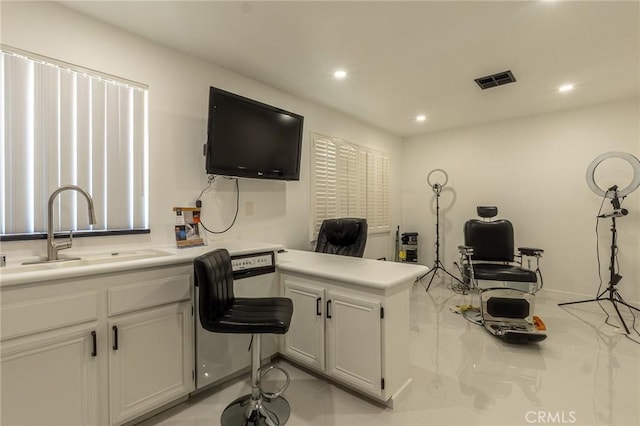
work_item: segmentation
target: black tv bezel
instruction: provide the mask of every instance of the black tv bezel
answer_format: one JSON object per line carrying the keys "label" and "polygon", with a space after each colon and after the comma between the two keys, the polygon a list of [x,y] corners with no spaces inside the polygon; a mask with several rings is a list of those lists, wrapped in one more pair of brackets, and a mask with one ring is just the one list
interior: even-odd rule
{"label": "black tv bezel", "polygon": [[[300,181],[300,173],[304,119],[304,116],[243,96],[216,87],[210,86],[209,95],[207,133],[207,139],[205,155],[205,170],[207,174],[235,177],[273,180],[296,181]],[[297,152],[297,159],[295,171],[286,171],[286,174],[282,174],[269,170],[260,170],[242,169],[235,167],[212,166],[209,159],[211,158],[213,146],[212,139],[212,131],[214,123],[212,119],[212,109],[215,104],[214,99],[216,94],[232,98],[246,104],[254,106],[273,112],[287,115],[296,119],[299,123],[299,127],[298,138],[296,146]]]}

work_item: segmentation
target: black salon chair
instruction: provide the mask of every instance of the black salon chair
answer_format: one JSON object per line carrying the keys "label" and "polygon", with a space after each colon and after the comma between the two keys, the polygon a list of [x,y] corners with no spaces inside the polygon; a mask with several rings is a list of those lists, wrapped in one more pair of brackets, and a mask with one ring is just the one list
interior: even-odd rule
{"label": "black salon chair", "polygon": [[[518,248],[517,253],[514,252],[514,232],[512,223],[506,219],[489,220],[497,215],[497,206],[478,206],[477,211],[478,215],[485,220],[472,219],[467,221],[464,226],[464,245],[459,247],[462,258],[462,273],[465,283],[476,286],[478,280],[528,283],[532,283],[532,290],[536,291],[542,287],[542,278],[539,267],[539,260],[544,252],[542,249],[522,247]],[[526,265],[522,262],[526,259],[535,259],[535,269],[532,269],[530,262]],[[538,277],[540,281],[538,286]]]}
{"label": "black salon chair", "polygon": [[356,257],[363,257],[367,239],[367,231],[368,229],[367,220],[362,218],[338,218],[336,219],[325,219],[321,225],[318,235],[315,252],[325,253]]}
{"label": "black salon chair", "polygon": [[[506,340],[517,342],[535,342],[543,340],[547,336],[533,325],[535,319],[533,315],[534,295],[543,285],[539,264],[544,250],[537,248],[520,247],[514,252],[514,232],[512,223],[506,219],[490,220],[497,215],[498,209],[494,206],[479,206],[476,213],[483,219],[470,219],[464,225],[464,245],[459,246],[462,279],[466,286],[480,291],[480,310],[483,324],[491,333]],[[480,280],[489,282],[488,286],[481,285]],[[533,259],[535,266],[530,265]],[[501,282],[499,285],[490,282]]]}
{"label": "black salon chair", "polygon": [[[291,299],[279,297],[257,298],[236,298],[234,294],[232,265],[229,253],[226,249],[218,249],[202,255],[194,259],[195,281],[199,288],[199,314],[202,327],[210,332],[221,333],[235,333],[252,334],[251,353],[251,393],[237,399],[225,408],[221,417],[222,426],[249,425],[281,425],[286,423],[290,414],[290,404],[281,396],[289,384],[289,375],[278,366],[272,366],[263,372],[260,367],[261,333],[284,334],[288,331],[293,311],[293,305]],[[273,368],[283,371],[286,377],[286,384],[275,393],[265,393],[260,386],[260,378]]]}

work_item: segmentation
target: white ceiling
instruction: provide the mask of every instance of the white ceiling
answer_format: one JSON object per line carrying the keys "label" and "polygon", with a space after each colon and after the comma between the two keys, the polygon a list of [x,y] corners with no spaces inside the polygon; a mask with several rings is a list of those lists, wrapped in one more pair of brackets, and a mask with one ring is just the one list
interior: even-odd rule
{"label": "white ceiling", "polygon": [[[70,1],[66,6],[165,45],[207,60],[235,72],[297,96],[351,115],[394,134],[405,136],[640,96],[640,2],[532,1],[313,2],[123,1]],[[474,83],[474,78],[512,69],[516,83],[483,91]],[[347,70],[350,76],[340,82],[332,76],[338,67]],[[556,89],[564,83],[575,83],[575,91],[559,94]],[[417,123],[414,116],[421,113],[429,117],[425,122]]]}

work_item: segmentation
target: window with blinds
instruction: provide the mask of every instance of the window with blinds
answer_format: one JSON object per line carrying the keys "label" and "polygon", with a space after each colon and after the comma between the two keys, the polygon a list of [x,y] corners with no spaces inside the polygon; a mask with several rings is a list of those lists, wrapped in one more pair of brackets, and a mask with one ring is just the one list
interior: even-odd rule
{"label": "window with blinds", "polygon": [[[148,91],[145,86],[34,55],[3,47],[0,65],[0,202],[3,211],[0,220],[0,233],[4,239],[46,232],[48,197],[57,187],[69,184],[78,185],[90,193],[94,201],[97,224],[92,227],[92,232],[145,230],[148,226],[148,166],[147,127]],[[59,231],[90,230],[84,197],[74,191],[65,191],[57,197],[54,207],[54,230]]]}
{"label": "window with blinds", "polygon": [[345,217],[367,218],[369,232],[390,231],[390,199],[389,195],[390,161],[388,154],[376,151],[336,138],[312,133],[312,153],[311,157],[312,167],[311,191],[312,207],[311,240],[315,240],[323,219]]}

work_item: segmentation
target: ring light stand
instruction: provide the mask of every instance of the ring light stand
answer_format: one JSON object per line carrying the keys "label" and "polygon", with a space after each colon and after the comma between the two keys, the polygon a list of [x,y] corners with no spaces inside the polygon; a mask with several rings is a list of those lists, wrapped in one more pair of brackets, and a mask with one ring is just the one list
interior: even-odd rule
{"label": "ring light stand", "polygon": [[[425,274],[418,278],[420,280],[432,273],[429,283],[426,288],[426,291],[428,291],[436,275],[436,271],[440,269],[461,284],[463,284],[462,281],[448,272],[440,260],[439,251],[440,244],[439,223],[439,200],[442,189],[448,182],[448,174],[442,169],[434,169],[427,175],[427,181],[436,195],[436,259],[433,268],[431,269]],[[431,177],[436,172],[441,172],[444,176],[444,183],[431,183]]]}
{"label": "ring light stand", "polygon": [[[586,178],[589,188],[598,195],[611,199],[611,203],[614,210],[612,213],[599,215],[598,218],[606,218],[610,217],[612,221],[611,231],[612,235],[611,242],[610,262],[609,266],[610,278],[607,288],[599,294],[596,298],[572,302],[560,303],[560,306],[591,302],[598,302],[602,300],[607,300],[611,302],[627,334],[631,333],[621,314],[617,304],[621,304],[640,312],[640,309],[627,303],[616,288],[622,277],[616,270],[617,239],[616,218],[625,216],[628,212],[628,210],[621,208],[621,201],[629,194],[640,186],[640,160],[631,154],[620,152],[609,152],[596,157],[588,167]],[[631,182],[626,188],[619,190],[616,184],[606,190],[601,189],[595,182],[595,170],[600,163],[608,158],[618,158],[627,161],[631,166],[634,172],[634,176]]]}

